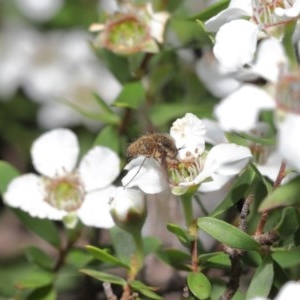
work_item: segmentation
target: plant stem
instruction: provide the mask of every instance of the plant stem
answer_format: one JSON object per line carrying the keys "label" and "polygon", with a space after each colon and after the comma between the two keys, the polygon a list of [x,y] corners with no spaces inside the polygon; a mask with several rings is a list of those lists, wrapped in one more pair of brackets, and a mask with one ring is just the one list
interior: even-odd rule
{"label": "plant stem", "polygon": [[193,197],[189,194],[185,194],[180,197],[180,199],[182,204],[185,220],[186,226],[188,227],[192,224],[193,218],[192,198]]}

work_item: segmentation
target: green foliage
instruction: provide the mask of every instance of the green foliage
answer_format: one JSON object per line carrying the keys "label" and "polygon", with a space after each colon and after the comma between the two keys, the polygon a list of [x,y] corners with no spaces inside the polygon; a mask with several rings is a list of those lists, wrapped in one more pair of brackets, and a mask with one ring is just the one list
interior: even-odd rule
{"label": "green foliage", "polygon": [[233,248],[251,251],[254,250],[259,250],[259,244],[252,238],[248,235],[237,228],[221,220],[215,218],[209,217],[198,218],[197,224],[200,230],[203,230],[212,236],[219,241]]}
{"label": "green foliage", "polygon": [[5,190],[6,192],[7,187],[11,180],[19,175],[19,173],[13,166],[8,163],[4,161],[0,161],[0,190],[1,194],[4,194]]}
{"label": "green foliage", "polygon": [[211,286],[210,282],[206,276],[202,273],[194,273],[190,272],[192,273],[188,273],[187,280],[188,286],[191,291],[197,298],[198,299],[208,299],[210,295],[212,287]]}
{"label": "green foliage", "polygon": [[81,269],[80,272],[87,275],[92,277],[100,281],[104,282],[108,282],[114,284],[119,285],[124,287],[126,285],[126,281],[122,278],[117,276],[102,272],[86,269]]}

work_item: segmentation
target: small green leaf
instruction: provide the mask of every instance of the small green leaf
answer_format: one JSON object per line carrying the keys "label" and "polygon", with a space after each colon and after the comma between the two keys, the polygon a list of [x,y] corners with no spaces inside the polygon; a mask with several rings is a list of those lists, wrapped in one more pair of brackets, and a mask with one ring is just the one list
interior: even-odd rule
{"label": "small green leaf", "polygon": [[20,173],[11,165],[7,162],[3,161],[0,160],[0,192],[3,196],[4,193],[7,189],[7,187],[11,180],[18,176]]}
{"label": "small green leaf", "polygon": [[234,136],[238,137],[247,142],[245,144],[246,146],[248,141],[249,141],[260,144],[265,145],[275,145],[276,143],[276,139],[274,138],[261,138],[251,135],[250,135],[246,133],[238,132],[235,132],[228,134],[228,138],[229,136],[231,140],[232,138],[231,142],[233,142]]}
{"label": "small green leaf", "polygon": [[221,220],[215,218],[209,217],[203,217],[198,219],[197,223],[200,230],[203,230],[212,236],[219,241],[231,247],[250,251],[253,250],[259,250],[259,244],[255,240],[245,233],[241,231],[237,228]]}
{"label": "small green leaf", "polygon": [[300,264],[300,247],[296,247],[294,248],[277,248],[273,249],[272,258],[283,268],[287,268],[294,267]]}
{"label": "small green leaf", "polygon": [[288,207],[283,210],[281,219],[278,224],[274,229],[278,232],[281,237],[285,238],[291,235],[297,231],[299,227],[299,214],[297,210],[292,207]]}
{"label": "small green leaf", "polygon": [[18,209],[14,209],[14,211],[18,217],[26,227],[32,231],[43,239],[50,243],[50,244],[56,248],[60,248],[60,238],[58,230],[54,222],[49,220],[36,218],[31,217],[31,216],[24,212]]}
{"label": "small green leaf", "polygon": [[184,246],[189,245],[190,245],[190,243],[194,238],[185,230],[179,226],[175,224],[170,224],[170,222],[167,226],[168,231],[173,232],[171,233],[175,234],[178,239]]}
{"label": "small green leaf", "polygon": [[119,153],[120,149],[120,137],[115,126],[110,126],[108,125],[102,129],[96,138],[94,142],[94,146],[99,145],[108,147],[113,150],[117,153]]}
{"label": "small green leaf", "polygon": [[164,249],[157,252],[157,256],[166,263],[178,270],[182,270],[189,271],[191,270],[190,263],[191,256],[187,253],[176,249]]}
{"label": "small green leaf", "polygon": [[225,198],[220,204],[219,206],[215,208],[213,212],[211,212],[210,216],[215,217],[219,215],[220,215],[233,206],[240,200],[242,196],[246,196],[249,192],[249,190],[255,179],[256,175],[254,169],[250,166],[245,169],[245,170],[237,179],[231,190]]}
{"label": "small green leaf", "polygon": [[88,269],[81,269],[80,272],[92,277],[100,281],[104,282],[108,282],[114,284],[119,285],[124,287],[127,283],[126,280],[118,276],[113,275],[106,273]]}
{"label": "small green leaf", "polygon": [[300,196],[299,198],[300,190],[300,176],[298,176],[287,183],[277,188],[266,197],[260,205],[258,209],[260,213],[261,212],[267,210],[273,209],[277,207],[286,206],[300,206]]}
{"label": "small green leaf", "polygon": [[76,267],[77,268],[81,268],[85,266],[89,263],[94,259],[92,255],[83,249],[76,249],[72,248],[68,253],[68,254],[66,258],[66,262]]}
{"label": "small green leaf", "polygon": [[209,253],[201,254],[198,259],[199,260],[199,264],[201,267],[202,268],[227,268],[231,267],[231,262],[228,255],[222,252],[216,252],[214,253]]}
{"label": "small green leaf", "polygon": [[148,298],[146,299],[162,300],[163,298],[152,291],[155,289],[155,288],[147,286],[141,282],[136,280],[130,282],[130,286],[136,291],[142,294]]}
{"label": "small green leaf", "polygon": [[93,246],[88,245],[86,248],[91,255],[98,260],[117,266],[123,267],[127,269],[130,269],[130,267],[126,264],[115,257],[107,252],[107,250],[100,249]]}
{"label": "small green leaf", "polygon": [[187,279],[188,286],[192,293],[199,299],[208,299],[211,293],[211,287],[212,289],[210,282],[206,276],[202,273],[192,273],[192,272],[188,274]]}
{"label": "small green leaf", "polygon": [[52,285],[47,285],[49,286],[42,287],[34,290],[26,299],[29,300],[38,300],[36,299],[43,300],[56,300],[57,298],[57,294]]}
{"label": "small green leaf", "polygon": [[246,299],[252,299],[259,296],[262,297],[268,297],[270,291],[272,286],[274,274],[274,271],[272,259],[270,256],[266,256],[259,267],[257,269],[254,274],[249,287],[247,291]]}
{"label": "small green leaf", "polygon": [[120,94],[118,96],[114,103],[114,106],[119,107],[123,107],[136,109],[137,108],[144,102],[145,98],[146,97],[144,88],[141,82],[139,81],[135,81],[137,82],[131,82],[124,85],[122,90]]}
{"label": "small green leaf", "polygon": [[32,246],[30,246],[25,249],[25,254],[27,258],[30,263],[36,264],[41,267],[46,269],[50,270],[53,268],[54,264],[54,260],[49,255],[39,248]]}
{"label": "small green leaf", "polygon": [[22,279],[17,281],[15,285],[19,289],[29,289],[42,287],[46,286],[51,285],[55,277],[53,273],[37,269],[34,269],[33,271],[26,275],[26,277]]}

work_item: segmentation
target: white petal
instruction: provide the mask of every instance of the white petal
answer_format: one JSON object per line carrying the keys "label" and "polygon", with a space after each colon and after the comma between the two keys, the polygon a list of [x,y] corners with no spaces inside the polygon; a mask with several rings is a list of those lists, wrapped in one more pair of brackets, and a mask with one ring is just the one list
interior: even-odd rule
{"label": "white petal", "polygon": [[248,84],[243,86],[235,92],[226,98],[222,100],[219,104],[215,106],[214,113],[221,127],[226,131],[234,130],[239,131],[248,131],[255,128],[256,124],[258,121],[259,113],[263,110],[273,109],[275,106],[275,102],[273,98],[263,90],[253,85]]}
{"label": "white petal", "polygon": [[7,190],[4,195],[4,199],[5,203],[12,207],[19,208],[24,211],[30,214],[32,217],[45,218],[53,220],[60,220],[67,214],[63,211],[58,210],[50,205],[44,201],[45,195],[45,191],[43,188],[43,184],[42,179],[38,176],[34,174],[26,174],[13,179],[9,185]]}
{"label": "white petal", "polygon": [[222,11],[218,14],[206,21],[205,24],[206,30],[210,32],[217,32],[222,25],[230,21],[252,15],[252,9],[251,0],[232,0],[229,5],[228,8]]}
{"label": "white petal", "polygon": [[120,160],[117,154],[108,147],[96,146],[89,151],[83,158],[81,161],[78,169],[82,180],[84,183],[86,191],[91,191],[96,189],[100,189],[106,187],[110,184],[116,179],[120,172]]}
{"label": "white petal", "polygon": [[276,83],[280,74],[283,70],[283,67],[288,63],[285,53],[284,49],[282,45],[278,40],[274,38],[270,38],[262,41],[258,47],[257,54],[257,58],[256,62],[252,65],[250,69],[246,70],[246,72],[250,72],[256,74],[273,83]]}
{"label": "white petal", "polygon": [[206,52],[196,63],[195,70],[197,75],[202,82],[209,91],[215,96],[219,98],[225,97],[236,90],[241,84],[241,82],[236,80],[237,79],[232,78],[232,73],[226,68],[217,61],[213,54],[214,53]]}
{"label": "white petal", "polygon": [[220,144],[212,148],[209,152],[206,158],[204,166],[203,172],[210,170],[210,171],[220,175],[227,176],[237,175],[247,164],[252,157],[252,155],[249,149],[245,147],[234,144],[230,144],[226,143],[227,144]]}
{"label": "white petal", "polygon": [[221,143],[225,143],[228,142],[223,130],[221,128],[219,124],[215,121],[207,119],[202,119],[206,129],[205,140],[206,142],[211,144],[214,145]]}
{"label": "white petal", "polygon": [[274,14],[278,16],[280,19],[285,21],[298,17],[300,13],[300,2],[299,0],[295,0],[293,6],[285,9],[280,7],[275,8]]}
{"label": "white petal", "polygon": [[82,223],[88,226],[91,226],[99,228],[110,228],[114,226],[114,222],[110,214],[110,204],[111,196],[117,188],[111,185],[109,188],[98,191],[92,192],[87,194],[84,201],[82,205],[77,212],[78,216]]}
{"label": "white petal", "polygon": [[79,147],[77,138],[75,134],[71,131],[67,129],[56,129],[45,133],[35,140],[32,146],[31,151],[31,155],[33,164],[36,170],[42,174],[46,176],[51,177],[64,174],[73,170],[76,164],[79,152]]}
{"label": "white petal", "polygon": [[121,187],[119,187],[116,191],[114,195],[112,197],[111,210],[114,210],[114,212],[117,216],[119,220],[124,221],[125,221],[130,210],[133,210],[142,215],[146,209],[145,199],[145,195],[141,190],[137,189],[132,189]]}
{"label": "white petal", "polygon": [[176,145],[179,150],[179,155],[182,159],[186,158],[189,153],[196,157],[203,153],[205,149],[205,137],[204,139],[205,131],[205,127],[202,121],[198,117],[191,113],[187,113],[184,117],[176,120],[173,124],[170,130],[170,135],[175,141]]}
{"label": "white petal", "polygon": [[151,32],[151,36],[160,43],[163,43],[164,39],[164,35],[166,23],[170,16],[171,15],[167,12],[158,12],[152,15],[150,26]]}
{"label": "white petal", "polygon": [[285,120],[279,123],[278,127],[279,131],[278,136],[278,148],[279,152],[284,159],[289,163],[299,172],[300,170],[300,145],[299,141],[300,123],[300,116],[293,114],[288,114],[285,118]]}
{"label": "white petal", "polygon": [[63,6],[64,2],[63,0],[37,0],[39,1],[33,0],[15,0],[16,3],[25,15],[30,18],[37,21],[46,21],[54,17],[61,8]]}
{"label": "white petal", "polygon": [[285,283],[274,300],[297,300],[299,299],[300,291],[300,283],[295,281],[290,281],[286,283]]}
{"label": "white petal", "polygon": [[167,179],[167,175],[163,172],[162,168],[156,160],[151,158],[146,158],[141,156],[134,159],[129,163],[125,167],[125,169],[130,171],[126,175],[122,180],[122,185],[128,188],[133,187],[138,187],[144,192],[148,194],[154,194],[159,193],[165,190],[169,187]]}
{"label": "white petal", "polygon": [[218,32],[216,36],[216,40],[215,45],[213,49],[215,56],[221,64],[230,69],[235,70],[252,61],[255,53],[257,41],[258,29],[257,25],[245,20],[235,20],[230,22],[223,25]]}

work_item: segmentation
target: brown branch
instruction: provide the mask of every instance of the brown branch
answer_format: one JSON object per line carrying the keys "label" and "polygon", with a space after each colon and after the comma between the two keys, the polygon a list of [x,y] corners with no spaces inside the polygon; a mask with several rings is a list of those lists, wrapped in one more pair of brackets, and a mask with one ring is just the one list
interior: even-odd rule
{"label": "brown branch", "polygon": [[[269,210],[264,210],[266,211],[263,211],[259,222],[255,233],[255,236],[258,236],[262,234],[267,220],[269,215]],[[285,177],[286,163],[285,161],[282,161],[280,167],[278,174],[273,186],[273,190],[275,190],[281,183],[284,177]]]}

